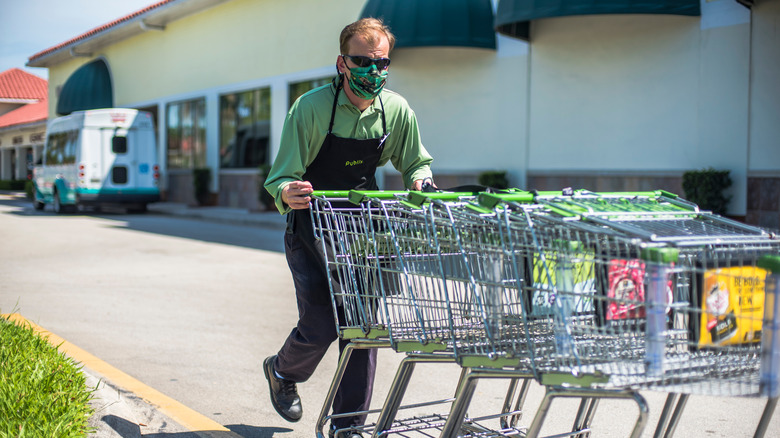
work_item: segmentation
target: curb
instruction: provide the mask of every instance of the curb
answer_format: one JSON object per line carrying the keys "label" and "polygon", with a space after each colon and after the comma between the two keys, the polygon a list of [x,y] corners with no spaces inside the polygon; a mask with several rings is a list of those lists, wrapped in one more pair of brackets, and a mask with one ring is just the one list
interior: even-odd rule
{"label": "curb", "polygon": [[88,388],[95,388],[90,404],[95,412],[89,420],[89,426],[94,428],[94,432],[89,436],[105,438],[138,438],[142,437],[140,426],[133,413],[125,401],[122,392],[119,388],[109,385],[105,381],[82,369]]}

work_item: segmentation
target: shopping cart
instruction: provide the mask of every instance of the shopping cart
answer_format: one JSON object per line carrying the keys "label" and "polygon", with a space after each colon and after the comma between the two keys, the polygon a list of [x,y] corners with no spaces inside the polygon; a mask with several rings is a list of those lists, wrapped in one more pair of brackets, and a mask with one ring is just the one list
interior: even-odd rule
{"label": "shopping cart", "polygon": [[[393,253],[394,263],[386,263],[381,268],[384,275],[397,279],[398,289],[385,296],[384,304],[389,318],[388,325],[393,349],[406,354],[393,385],[394,391],[388,399],[377,425],[382,435],[419,433],[423,436],[431,436],[449,422],[451,417],[439,412],[409,419],[396,419],[397,407],[409,382],[411,371],[416,364],[427,362],[455,362],[452,332],[478,329],[482,321],[473,302],[473,279],[463,264],[463,252],[452,229],[439,226],[440,219],[431,212],[431,204],[423,202],[431,198],[449,199],[447,205],[467,205],[467,199],[474,199],[474,192],[429,194],[416,200],[413,193],[408,198],[391,200],[366,198],[374,205],[370,222],[375,225],[373,240]],[[516,410],[512,411],[508,401],[501,413],[459,422],[459,435],[484,436],[490,430],[480,424],[484,420],[519,414]],[[463,367],[458,387],[468,378],[467,369]],[[450,401],[458,401],[458,392]],[[510,385],[509,397],[514,391]]]}
{"label": "shopping cart", "polygon": [[[387,316],[378,306],[383,289],[391,286],[385,285],[378,269],[380,261],[374,256],[375,250],[369,239],[371,224],[367,220],[366,205],[350,202],[348,191],[323,191],[312,194],[311,213],[315,236],[320,242],[326,261],[326,269],[339,339],[351,341],[343,350],[335,373],[316,423],[315,436],[323,438],[326,425],[334,416],[329,414],[352,352],[356,349],[390,348],[387,327]],[[360,412],[340,415],[365,414],[370,412]]]}
{"label": "shopping cart", "polygon": [[[509,203],[507,219],[511,248],[527,245],[528,237],[512,232],[514,223],[533,222],[534,259],[519,258],[518,269],[526,268],[526,275],[554,277],[553,287],[531,285],[529,317],[549,320],[554,335],[548,343],[534,343],[535,366],[543,377],[567,368],[575,375],[604,376],[595,386],[658,390],[670,393],[655,436],[671,436],[689,394],[756,396],[769,397],[755,436],[763,436],[777,402],[778,344],[777,340],[778,320],[775,295],[780,242],[771,233],[702,211],[668,193],[600,194],[577,192],[569,196],[541,194],[533,199],[546,209],[529,216],[523,205]],[[536,433],[545,413],[546,398],[528,434]],[[495,205],[499,198],[489,195],[481,197],[485,205]]]}
{"label": "shopping cart", "polygon": [[[378,419],[358,429],[362,432],[375,434],[401,433],[434,429],[447,418],[439,413],[396,420],[399,409],[418,409],[433,405],[452,402],[454,398],[430,401],[401,407],[400,403],[417,363],[454,362],[451,345],[448,341],[449,316],[439,304],[442,295],[428,296],[416,294],[426,282],[425,291],[435,291],[436,279],[424,273],[431,271],[431,252],[425,226],[426,216],[404,200],[404,193],[377,192],[318,192],[313,195],[311,212],[317,237],[321,240],[326,260],[334,312],[343,315],[337,326],[340,338],[350,340],[350,345],[344,351],[317,423],[317,433],[320,437],[327,421],[336,416],[328,414],[351,352],[355,348],[393,347],[397,351],[406,353],[382,409],[360,414],[378,414]],[[399,269],[399,253],[408,253],[408,247],[414,247],[417,254],[413,276]],[[397,221],[388,216],[390,204],[405,204],[407,209],[395,209]],[[391,233],[402,233],[407,237],[403,240],[395,239]],[[398,248],[399,241],[407,250]]]}
{"label": "shopping cart", "polygon": [[[639,407],[639,415],[631,436],[639,436],[647,419],[647,404],[637,391],[621,387],[609,389],[591,387],[593,382],[604,378],[602,373],[594,373],[573,375],[569,357],[572,351],[567,331],[572,324],[587,324],[587,297],[577,296],[567,314],[561,311],[553,311],[552,303],[545,308],[540,301],[554,294],[555,288],[563,287],[571,291],[574,283],[562,285],[563,273],[575,280],[593,265],[580,242],[587,233],[600,234],[605,230],[585,224],[541,220],[550,216],[550,211],[533,202],[533,194],[520,192],[510,196],[518,210],[483,208],[473,205],[448,204],[432,200],[430,208],[440,235],[452,235],[462,259],[462,270],[467,273],[472,288],[469,303],[451,303],[454,307],[470,305],[474,308],[470,313],[481,318],[477,329],[459,330],[456,325],[452,333],[455,353],[459,363],[469,371],[460,388],[442,436],[455,436],[479,379],[512,377],[522,379],[523,385],[517,399],[518,406],[522,405],[528,383],[532,378],[549,387],[550,396],[582,399],[570,431],[557,436],[587,436],[598,401],[605,398],[633,400]],[[519,416],[509,416],[491,436],[538,435],[544,418],[537,415],[538,428],[526,430],[518,426]],[[580,248],[576,259],[559,257],[564,245],[568,248]],[[550,409],[548,404],[540,406],[545,412]]]}
{"label": "shopping cart", "polygon": [[[388,308],[390,336],[396,344],[444,345],[462,367],[463,373],[449,414],[434,424],[444,437],[472,434],[476,436],[517,436],[525,433],[517,424],[530,380],[534,375],[534,366],[531,360],[529,342],[539,342],[525,333],[540,330],[522,319],[523,306],[522,279],[516,275],[506,250],[498,213],[480,207],[463,198],[452,200],[447,193],[439,194],[410,194],[408,200],[391,202],[377,201],[379,216],[370,221],[380,223],[384,238],[392,242],[385,246],[396,251],[397,262],[395,266],[383,266],[382,270],[402,279],[399,283],[404,285],[398,296],[385,297]],[[487,378],[509,379],[511,383],[500,412],[477,419],[465,416],[478,380]],[[559,436],[587,434],[588,423],[586,416],[595,406],[592,400],[596,397],[637,398],[646,419],[646,406],[634,391],[594,391],[583,389],[576,395],[570,390],[565,395],[583,398],[580,411],[571,432]],[[498,419],[499,428],[488,428],[482,421]],[[396,427],[387,432],[409,432]],[[542,325],[541,337],[548,333]]]}

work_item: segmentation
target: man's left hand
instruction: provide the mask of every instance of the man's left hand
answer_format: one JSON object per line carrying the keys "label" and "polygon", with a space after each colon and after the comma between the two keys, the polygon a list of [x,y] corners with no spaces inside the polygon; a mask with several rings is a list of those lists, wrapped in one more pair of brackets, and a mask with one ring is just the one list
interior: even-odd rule
{"label": "man's left hand", "polygon": [[424,184],[429,184],[435,188],[436,188],[435,184],[433,182],[432,178],[426,178],[422,179],[413,181],[412,190],[419,191],[423,190],[422,189]]}

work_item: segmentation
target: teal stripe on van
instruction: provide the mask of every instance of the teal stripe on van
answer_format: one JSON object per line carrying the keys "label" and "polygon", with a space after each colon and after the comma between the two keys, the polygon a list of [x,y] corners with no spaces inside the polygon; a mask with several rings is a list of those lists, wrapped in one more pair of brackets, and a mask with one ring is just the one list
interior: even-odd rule
{"label": "teal stripe on van", "polygon": [[128,188],[124,189],[77,189],[79,194],[104,195],[121,195],[144,194],[150,195],[159,194],[159,189],[155,188]]}

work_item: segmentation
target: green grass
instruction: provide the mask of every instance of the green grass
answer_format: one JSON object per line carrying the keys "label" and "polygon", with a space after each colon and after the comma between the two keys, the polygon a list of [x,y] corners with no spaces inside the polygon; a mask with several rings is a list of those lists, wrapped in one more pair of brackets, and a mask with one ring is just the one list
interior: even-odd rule
{"label": "green grass", "polygon": [[80,366],[33,332],[32,327],[17,325],[0,316],[0,438],[59,438],[84,437],[92,430],[87,423],[94,410],[89,404],[93,391],[87,388]]}

